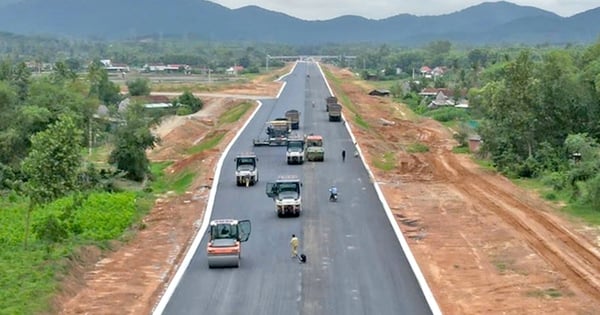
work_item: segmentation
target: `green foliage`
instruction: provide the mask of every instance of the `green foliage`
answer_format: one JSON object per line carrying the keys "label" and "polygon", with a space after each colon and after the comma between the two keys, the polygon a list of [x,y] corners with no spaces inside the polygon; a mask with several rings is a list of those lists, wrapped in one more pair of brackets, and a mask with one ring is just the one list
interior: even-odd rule
{"label": "green foliage", "polygon": [[177,194],[181,194],[185,193],[192,183],[196,176],[195,172],[185,170],[180,172],[173,177],[169,181],[172,188]]}
{"label": "green foliage", "polygon": [[600,173],[597,173],[596,176],[586,182],[586,189],[587,193],[585,197],[585,201],[590,204],[592,208],[599,212],[600,212]]}
{"label": "green foliage", "polygon": [[177,100],[173,102],[178,106],[183,107],[189,109],[189,112],[194,113],[202,109],[204,104],[203,104],[202,100],[196,97],[189,91],[184,91],[177,99]]}
{"label": "green foliage", "polygon": [[467,146],[457,146],[452,148],[452,152],[458,154],[467,154],[471,153],[470,150],[471,149]]}
{"label": "green foliage", "polygon": [[44,131],[36,134],[32,138],[32,148],[28,156],[23,162],[23,171],[28,178],[27,185],[28,194],[34,203],[48,201],[63,196],[69,192],[77,189],[77,176],[81,162],[81,139],[82,131],[77,128],[72,117],[68,116],[61,116],[57,122]]}
{"label": "green foliage", "polygon": [[252,106],[252,104],[248,102],[244,102],[230,109],[224,113],[220,115],[218,119],[219,123],[223,123],[226,124],[235,122],[241,119],[241,118]]}
{"label": "green foliage", "polygon": [[67,238],[68,234],[67,228],[63,221],[59,220],[55,215],[51,214],[40,221],[33,224],[33,231],[36,235],[38,239],[44,242],[52,244],[53,243],[57,243]]}
{"label": "green foliage", "polygon": [[373,160],[373,163],[375,167],[379,169],[384,171],[388,171],[393,170],[396,166],[396,161],[394,152],[386,152],[380,157]]}
{"label": "green foliage", "polygon": [[413,143],[409,145],[408,144],[407,151],[409,153],[424,153],[429,151],[429,147],[426,145],[422,143]]}
{"label": "green foliage", "polygon": [[150,95],[151,89],[150,85],[150,81],[146,78],[137,78],[131,81],[127,81],[126,84],[128,88],[129,94],[132,96],[145,96]]}
{"label": "green foliage", "polygon": [[143,107],[138,104],[133,104],[128,107],[126,114],[125,123],[118,128],[115,146],[109,157],[109,163],[115,165],[117,169],[125,172],[127,178],[136,181],[142,181],[149,172],[149,162],[145,151],[150,148],[154,148],[155,144],[160,140],[149,131],[151,120],[147,118],[143,115]]}
{"label": "green foliage", "polygon": [[369,129],[370,127],[370,126],[367,121],[364,120],[360,114],[355,114],[354,117],[354,121],[356,124],[364,129]]}
{"label": "green foliage", "polygon": [[469,121],[470,117],[469,113],[464,109],[457,108],[451,107],[442,107],[426,112],[425,116],[431,117],[436,120],[441,122],[458,121]]}
{"label": "green foliage", "polygon": [[159,193],[163,193],[167,191],[172,190],[169,182],[168,177],[165,173],[166,168],[174,163],[170,161],[165,161],[163,162],[159,162],[151,163],[150,169],[151,167],[152,181],[151,188],[153,192]]}
{"label": "green foliage", "polygon": [[176,111],[176,115],[180,116],[184,116],[188,115],[193,114],[193,112],[189,107],[185,106],[180,106],[182,107],[178,107]]}
{"label": "green foliage", "polygon": [[89,96],[99,99],[101,101],[105,104],[117,104],[121,100],[120,89],[118,85],[109,80],[107,72],[100,61],[96,60],[89,65],[87,78],[90,84]]}
{"label": "green foliage", "polygon": [[103,193],[93,193],[88,196],[75,195],[58,199],[40,208],[33,213],[33,228],[36,233],[29,248],[25,249],[19,245],[25,233],[23,221],[27,210],[27,202],[23,199],[17,199],[6,205],[7,199],[0,199],[0,223],[2,227],[0,231],[0,284],[0,314],[25,314],[46,313],[50,307],[50,303],[56,292],[58,280],[65,270],[65,259],[75,255],[74,251],[79,245],[119,238],[134,221],[139,213],[136,205],[137,197],[134,193],[115,194]]}
{"label": "green foliage", "polygon": [[191,147],[186,151],[190,154],[196,154],[202,152],[206,150],[209,150],[217,146],[221,141],[225,135],[225,131],[218,131],[220,132],[215,132],[208,135],[207,135],[205,139],[196,145],[195,145]]}
{"label": "green foliage", "polygon": [[86,199],[81,208],[76,211],[73,216],[73,224],[82,230],[81,236],[85,239],[97,241],[114,239],[118,238],[133,221],[136,213],[136,194],[130,193],[106,194],[92,194]]}

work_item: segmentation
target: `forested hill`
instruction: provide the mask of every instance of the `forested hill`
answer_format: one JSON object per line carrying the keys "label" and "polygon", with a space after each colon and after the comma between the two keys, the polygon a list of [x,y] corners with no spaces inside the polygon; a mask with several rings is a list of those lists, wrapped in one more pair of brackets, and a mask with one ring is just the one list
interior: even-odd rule
{"label": "forested hill", "polygon": [[28,35],[43,35],[58,36],[76,39],[103,39],[110,40],[151,37],[171,37],[223,41],[275,42],[297,44],[350,43],[368,42],[373,43],[395,43],[410,46],[438,40],[449,40],[454,42],[472,44],[500,44],[587,43],[597,40],[600,31],[600,7],[569,17],[562,17],[550,12],[533,7],[521,6],[506,2],[487,2],[449,14],[434,16],[419,16],[403,14],[380,20],[373,20],[355,16],[345,16],[323,21],[308,21],[253,6],[249,6],[238,9],[230,9],[209,1],[194,0],[10,0],[0,7],[0,31]]}

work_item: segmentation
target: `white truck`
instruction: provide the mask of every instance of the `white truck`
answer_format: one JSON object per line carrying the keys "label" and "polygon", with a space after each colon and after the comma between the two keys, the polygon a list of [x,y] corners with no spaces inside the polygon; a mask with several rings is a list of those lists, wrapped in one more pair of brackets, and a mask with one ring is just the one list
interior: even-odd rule
{"label": "white truck", "polygon": [[238,154],[235,159],[236,165],[235,173],[237,186],[248,186],[256,184],[259,180],[258,165],[257,166],[258,159],[255,153],[249,152]]}
{"label": "white truck", "polygon": [[304,148],[305,142],[303,137],[294,136],[289,138],[287,143],[286,156],[287,164],[303,164],[305,159]]}
{"label": "white truck", "polygon": [[298,177],[293,175],[288,176],[281,176],[274,182],[268,182],[266,185],[266,195],[274,200],[276,208],[276,212],[279,217],[288,216],[293,216],[298,217],[302,210],[301,188],[302,184]]}

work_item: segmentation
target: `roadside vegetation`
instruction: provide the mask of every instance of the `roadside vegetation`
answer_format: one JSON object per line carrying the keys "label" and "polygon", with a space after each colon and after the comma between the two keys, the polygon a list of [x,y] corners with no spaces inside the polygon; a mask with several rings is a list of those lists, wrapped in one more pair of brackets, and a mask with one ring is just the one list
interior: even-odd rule
{"label": "roadside vegetation", "polygon": [[[469,152],[468,141],[473,135],[483,138],[481,149],[472,157],[483,167],[506,175],[525,187],[537,190],[545,198],[562,206],[565,211],[596,225],[600,224],[600,62],[600,42],[589,46],[474,48],[453,47],[448,41],[438,41],[410,50],[394,46],[343,45],[332,47],[294,47],[267,45],[261,49],[252,46],[213,44],[201,49],[188,43],[67,43],[52,57],[34,41],[16,38],[0,49],[0,225],[0,314],[46,313],[51,311],[51,301],[72,261],[76,260],[80,249],[91,245],[105,250],[144,226],[139,221],[150,209],[157,195],[172,191],[178,194],[186,192],[197,174],[185,169],[173,175],[163,172],[172,162],[151,163],[145,153],[161,141],[149,131],[165,115],[185,115],[202,110],[204,104],[192,92],[213,91],[221,78],[225,84],[237,84],[251,79],[265,68],[265,48],[272,55],[314,54],[319,55],[356,55],[355,61],[337,60],[336,66],[349,67],[370,87],[390,90],[390,97],[416,114],[438,120],[453,130],[458,144],[454,152]],[[146,63],[163,62],[193,65],[192,75],[214,75],[212,84],[155,82],[142,78],[125,80],[129,95],[120,94],[122,87],[112,81],[118,76],[107,72],[100,60],[103,56],[116,56],[114,61],[140,67]],[[172,107],[159,110],[144,108],[144,102],[154,88],[182,93],[171,100]],[[339,89],[334,89],[348,116],[365,131],[373,130],[352,100]],[[426,88],[444,90],[451,101],[468,100],[468,108],[432,105],[433,96],[422,95]],[[187,152],[193,154],[213,149],[224,139],[225,131],[211,133]],[[239,120],[253,107],[251,103],[243,103],[223,113],[217,123],[223,125]],[[374,163],[379,170],[389,171],[398,166],[393,153],[396,144],[390,144]],[[245,69],[236,79],[226,79],[225,70],[234,65],[241,65]],[[402,149],[415,154],[426,152],[430,149],[422,143],[413,143]],[[430,76],[420,71],[424,65],[445,70],[443,74]],[[345,83],[324,69],[326,77],[335,87]],[[282,61],[272,60],[269,65],[273,69],[283,66]],[[552,296],[553,292],[531,293]]]}
{"label": "roadside vegetation", "polygon": [[[505,175],[524,187],[537,190],[542,197],[557,204],[565,211],[594,225],[600,223],[600,123],[600,113],[597,109],[600,103],[599,74],[600,41],[588,47],[575,46],[559,47],[495,48],[477,48],[464,52],[453,50],[451,43],[443,41],[427,44],[418,55],[413,51],[399,51],[385,45],[364,53],[364,63],[373,65],[362,70],[361,77],[371,89],[387,89],[394,101],[404,104],[416,114],[437,120],[452,130],[458,143],[453,151],[457,153],[469,153],[469,139],[481,139],[481,147],[474,157],[481,165]],[[426,152],[428,148],[416,142],[405,149],[411,153]],[[344,82],[332,80],[337,86]],[[350,106],[351,113],[357,111]],[[457,104],[469,104],[462,107]]]}

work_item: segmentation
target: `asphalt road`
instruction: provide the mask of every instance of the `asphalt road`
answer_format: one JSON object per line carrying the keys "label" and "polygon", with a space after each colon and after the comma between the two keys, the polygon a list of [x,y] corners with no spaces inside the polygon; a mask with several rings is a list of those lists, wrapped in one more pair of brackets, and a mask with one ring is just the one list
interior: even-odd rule
{"label": "asphalt road", "polygon": [[[329,91],[316,65],[311,63],[298,63],[293,72],[285,78],[287,85],[277,100],[263,100],[262,107],[230,150],[222,168],[211,219],[226,218],[251,219],[252,233],[248,242],[243,244],[241,268],[208,269],[205,250],[206,236],[202,241],[182,278],[166,306],[163,314],[315,314],[428,314],[432,313],[404,254],[367,173],[359,159],[353,157],[353,143],[342,122],[328,122],[324,101]],[[283,115],[288,108],[301,110],[301,133],[316,133],[324,136],[325,162],[309,162],[302,165],[286,165],[285,147],[252,147],[252,139],[263,135],[265,122]],[[265,195],[265,183],[282,175],[293,175],[303,179],[303,213],[298,218],[277,218],[273,201]],[[259,184],[248,188],[235,186],[234,156],[241,151],[254,151],[259,158]],[[300,236],[300,252],[307,254],[308,260],[304,265],[290,258],[289,242],[292,232]],[[329,202],[327,189],[334,182],[340,190],[338,203]],[[347,153],[346,163],[342,163],[341,152],[344,148]]]}

